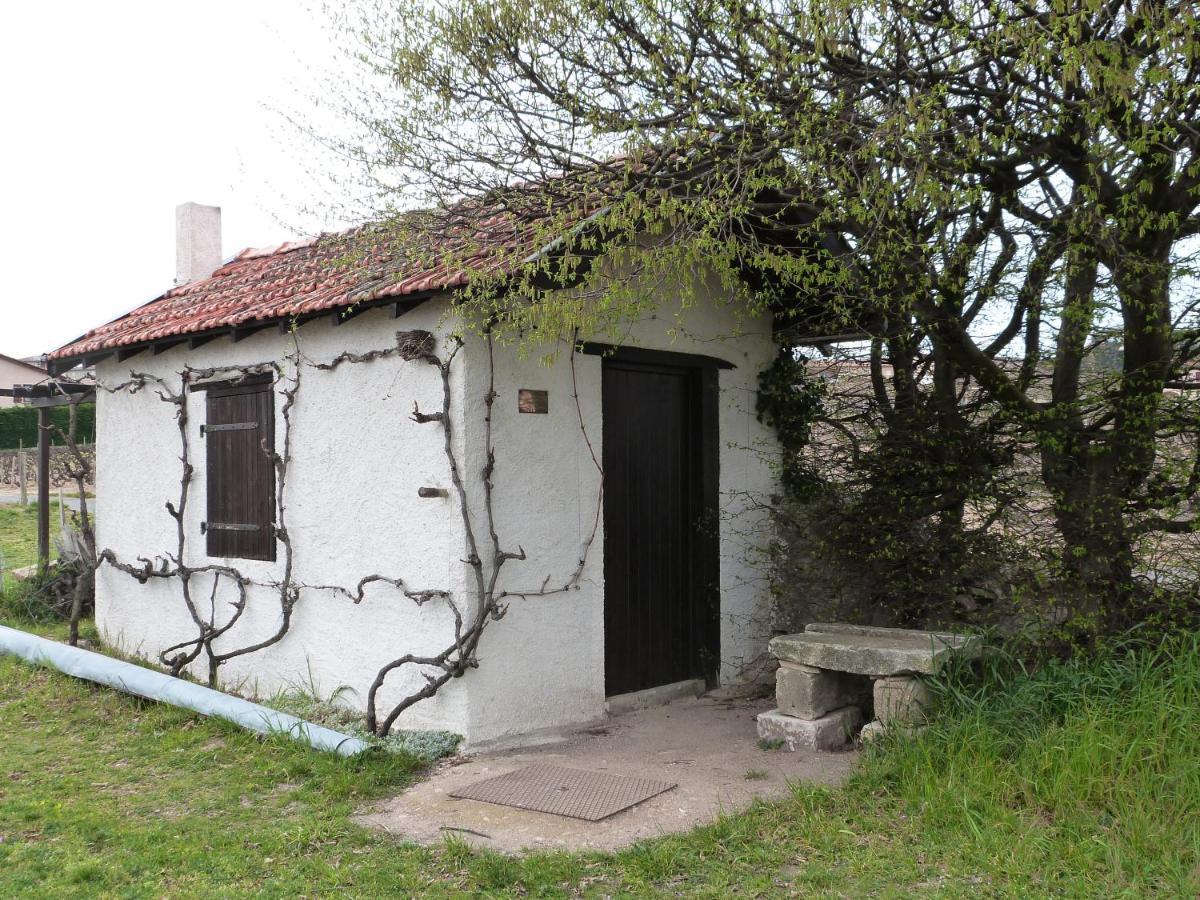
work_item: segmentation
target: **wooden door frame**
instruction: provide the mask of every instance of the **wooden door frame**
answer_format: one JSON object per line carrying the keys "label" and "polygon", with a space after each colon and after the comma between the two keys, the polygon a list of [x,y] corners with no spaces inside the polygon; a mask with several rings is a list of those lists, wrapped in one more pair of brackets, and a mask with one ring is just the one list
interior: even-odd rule
{"label": "wooden door frame", "polygon": [[702,675],[709,689],[718,686],[721,655],[721,618],[719,508],[720,477],[719,456],[719,370],[736,368],[734,364],[722,359],[701,355],[586,342],[579,346],[582,353],[592,355],[616,362],[690,370],[693,408],[698,418],[696,429],[699,444],[697,448],[700,485],[700,519],[703,524],[693,548],[694,590],[700,593],[699,609],[703,613],[699,628],[703,639]]}

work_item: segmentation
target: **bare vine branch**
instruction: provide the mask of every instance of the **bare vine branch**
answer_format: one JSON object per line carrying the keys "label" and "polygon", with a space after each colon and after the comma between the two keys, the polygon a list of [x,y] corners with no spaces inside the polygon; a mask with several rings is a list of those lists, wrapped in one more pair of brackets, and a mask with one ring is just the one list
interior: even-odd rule
{"label": "bare vine branch", "polygon": [[[159,652],[159,661],[177,677],[203,654],[207,659],[209,684],[216,685],[220,667],[229,660],[264,649],[282,640],[291,627],[294,612],[303,591],[328,592],[360,605],[370,585],[389,585],[418,606],[444,601],[454,621],[452,639],[438,654],[407,653],[385,664],[376,675],[367,693],[367,727],[375,734],[386,735],[404,711],[435,694],[442,686],[480,664],[475,653],[486,627],[506,614],[505,598],[547,596],[577,588],[599,527],[604,475],[583,423],[572,345],[570,365],[578,418],[589,453],[601,477],[596,511],[576,569],[561,587],[551,588],[548,575],[538,590],[504,591],[497,589],[504,563],[528,558],[523,547],[505,550],[497,529],[493,501],[496,458],[491,415],[496,397],[494,345],[487,335],[489,382],[484,401],[485,461],[480,473],[489,550],[486,560],[481,553],[467,488],[455,449],[451,410],[451,370],[464,341],[455,335],[449,338],[450,349],[443,358],[435,352],[433,335],[424,331],[397,332],[394,347],[362,353],[345,352],[325,363],[305,358],[293,329],[293,349],[286,359],[292,370],[289,376],[280,363],[204,368],[185,367],[180,373],[178,390],[157,376],[133,372],[129,380],[103,390],[136,393],[152,385],[161,399],[173,407],[180,440],[181,479],[178,500],[164,504],[176,527],[175,552],[152,558],[141,556],[132,563],[121,560],[111,548],[100,551],[98,560],[144,584],[154,579],[179,579],[184,602],[196,634]],[[366,363],[393,356],[434,366],[442,387],[440,410],[423,413],[415,401],[411,419],[420,424],[441,424],[442,444],[462,521],[467,554],[465,561],[473,575],[474,587],[467,614],[448,589],[413,589],[402,577],[380,573],[365,574],[352,588],[329,584],[304,584],[294,578],[294,550],[286,522],[289,466],[292,452],[292,413],[300,388],[302,366],[329,372],[345,364]],[[276,472],[276,537],[283,547],[283,571],[278,581],[255,580],[232,565],[188,565],[186,512],[194,472],[189,453],[186,397],[192,384],[216,378],[242,379],[269,373],[283,400],[279,412],[284,424],[281,449],[265,446]],[[281,618],[275,631],[264,640],[220,652],[214,643],[229,634],[241,619],[252,587],[271,588],[277,595]],[[392,674],[408,666],[419,668],[423,684],[381,714],[378,695]],[[207,615],[201,613],[194,594],[196,576],[212,576]],[[237,591],[224,620],[218,625],[218,589],[224,579]]]}

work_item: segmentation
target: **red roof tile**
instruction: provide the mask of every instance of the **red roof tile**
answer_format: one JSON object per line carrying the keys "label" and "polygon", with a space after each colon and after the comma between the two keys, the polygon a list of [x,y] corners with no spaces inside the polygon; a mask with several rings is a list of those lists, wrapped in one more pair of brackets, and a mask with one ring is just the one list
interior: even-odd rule
{"label": "red roof tile", "polygon": [[118,319],[101,326],[49,354],[51,360],[63,360],[167,338],[348,307],[363,301],[394,298],[461,287],[473,278],[509,271],[544,242],[548,217],[517,217],[491,209],[476,215],[463,215],[465,204],[426,229],[366,226],[305,241],[284,243],[268,249],[245,250],[205,279],[176,287]]}

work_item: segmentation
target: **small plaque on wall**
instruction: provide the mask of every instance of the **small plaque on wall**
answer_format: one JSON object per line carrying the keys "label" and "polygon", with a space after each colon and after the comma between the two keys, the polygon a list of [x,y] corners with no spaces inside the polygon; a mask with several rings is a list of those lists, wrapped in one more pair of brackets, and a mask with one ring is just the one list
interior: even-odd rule
{"label": "small plaque on wall", "polygon": [[519,389],[518,396],[518,408],[520,413],[537,414],[546,414],[548,410],[548,390]]}

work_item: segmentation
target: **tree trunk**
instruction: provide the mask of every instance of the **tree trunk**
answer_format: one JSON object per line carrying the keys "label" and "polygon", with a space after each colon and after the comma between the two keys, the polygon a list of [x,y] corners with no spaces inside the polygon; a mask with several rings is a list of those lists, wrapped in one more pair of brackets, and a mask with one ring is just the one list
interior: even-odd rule
{"label": "tree trunk", "polygon": [[1068,437],[1068,448],[1065,453],[1056,441],[1044,441],[1042,449],[1043,479],[1053,495],[1055,520],[1063,541],[1064,588],[1069,607],[1072,629],[1090,635],[1114,632],[1127,624],[1132,589],[1133,543],[1125,518],[1126,498],[1112,472],[1108,456],[1095,453],[1095,447],[1077,438],[1072,443]]}

